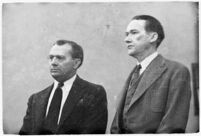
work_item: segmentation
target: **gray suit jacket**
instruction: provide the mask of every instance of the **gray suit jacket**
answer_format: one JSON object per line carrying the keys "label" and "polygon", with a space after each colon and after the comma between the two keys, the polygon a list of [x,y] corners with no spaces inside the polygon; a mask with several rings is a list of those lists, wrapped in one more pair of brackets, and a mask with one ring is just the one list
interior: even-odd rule
{"label": "gray suit jacket", "polygon": [[[56,134],[82,134],[101,133],[105,133],[106,128],[107,124],[107,117],[108,113],[107,108],[107,101],[105,89],[102,86],[90,83],[78,77],[77,77],[74,82],[63,108],[62,112],[59,126],[57,130]],[[28,107],[24,120],[23,125],[19,133],[20,134],[51,134],[51,131],[45,130],[43,128],[43,122],[50,93],[52,89],[53,85],[52,85],[47,88],[33,95],[29,98]]]}
{"label": "gray suit jacket", "polygon": [[144,72],[140,82],[132,99],[128,109],[125,114],[125,117],[123,114],[124,104],[128,87],[129,82],[132,75],[130,75],[126,83],[120,96],[121,96],[117,111],[112,124],[111,129],[111,133],[165,133],[184,132],[187,123],[189,110],[191,92],[190,83],[190,75],[188,69],[184,66],[176,62],[165,59],[159,54],[151,63]]}

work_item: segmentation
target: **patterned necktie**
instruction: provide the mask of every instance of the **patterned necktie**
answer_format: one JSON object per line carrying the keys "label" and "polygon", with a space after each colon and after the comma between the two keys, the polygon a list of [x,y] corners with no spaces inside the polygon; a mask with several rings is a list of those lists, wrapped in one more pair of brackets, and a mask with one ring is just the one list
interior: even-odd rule
{"label": "patterned necktie", "polygon": [[47,116],[45,120],[46,120],[46,124],[48,125],[48,128],[54,132],[56,129],[58,125],[58,123],[57,125],[60,110],[62,97],[62,91],[61,87],[65,84],[62,83],[59,83],[57,88],[54,93],[49,109]]}
{"label": "patterned necktie", "polygon": [[135,84],[139,77],[140,73],[141,65],[140,64],[136,66],[132,75],[132,77],[129,85],[129,89]]}
{"label": "patterned necktie", "polygon": [[134,69],[130,82],[129,87],[127,91],[127,94],[125,102],[125,107],[124,111],[127,111],[127,109],[135,92],[137,86],[136,83],[138,81],[139,77],[140,69],[141,69],[141,65],[137,65]]}

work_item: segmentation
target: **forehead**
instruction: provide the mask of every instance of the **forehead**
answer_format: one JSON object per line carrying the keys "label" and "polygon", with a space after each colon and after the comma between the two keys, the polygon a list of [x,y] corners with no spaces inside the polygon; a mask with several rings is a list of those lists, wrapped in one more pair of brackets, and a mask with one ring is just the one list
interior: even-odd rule
{"label": "forehead", "polygon": [[67,45],[55,45],[50,49],[50,53],[48,54],[53,55],[69,55],[71,53],[72,47],[70,45],[66,44]]}
{"label": "forehead", "polygon": [[146,22],[145,20],[132,20],[128,25],[126,31],[128,32],[132,30],[136,30],[141,31],[145,30],[145,26]]}

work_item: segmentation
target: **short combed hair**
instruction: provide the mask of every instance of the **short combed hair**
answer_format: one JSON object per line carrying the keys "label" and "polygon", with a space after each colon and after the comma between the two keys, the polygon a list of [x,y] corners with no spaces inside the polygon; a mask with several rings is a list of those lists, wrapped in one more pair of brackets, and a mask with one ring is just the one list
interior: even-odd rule
{"label": "short combed hair", "polygon": [[78,68],[82,65],[84,57],[84,53],[82,47],[75,42],[74,41],[64,40],[57,40],[55,44],[54,45],[62,46],[63,45],[67,44],[71,46],[72,48],[72,53],[71,51],[72,58],[77,58],[81,60],[81,62]]}
{"label": "short combed hair", "polygon": [[138,15],[134,17],[133,16],[132,20],[145,20],[146,22],[145,30],[148,32],[154,32],[158,33],[157,45],[157,49],[158,47],[165,37],[164,31],[162,26],[160,22],[155,18],[151,16],[147,15]]}

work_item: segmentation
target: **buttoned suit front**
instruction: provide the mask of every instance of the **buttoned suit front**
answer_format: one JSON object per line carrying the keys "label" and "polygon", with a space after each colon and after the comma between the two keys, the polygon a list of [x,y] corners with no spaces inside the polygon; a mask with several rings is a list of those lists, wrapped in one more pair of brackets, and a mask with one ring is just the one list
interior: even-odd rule
{"label": "buttoned suit front", "polygon": [[190,82],[190,75],[188,70],[186,67],[179,63],[172,61],[166,59],[159,54],[148,66],[143,73],[138,85],[132,98],[128,108],[125,112],[124,110],[124,106],[127,92],[130,80],[132,75],[130,74],[122,91],[120,96],[120,100],[117,109],[111,128],[111,133],[177,133],[184,132],[187,124],[190,102],[191,93]]}
{"label": "buttoned suit front", "polygon": [[[57,130],[56,134],[88,134],[105,133],[106,128],[107,124],[108,113],[107,108],[107,101],[105,89],[102,86],[90,83],[82,79],[77,76],[73,84],[65,103],[62,112],[60,121]],[[23,125],[19,133],[20,134],[51,134],[51,131],[45,130],[43,124],[45,116],[48,100],[53,87],[53,84],[42,91],[38,93],[34,94],[29,98],[28,107],[24,120]]]}

